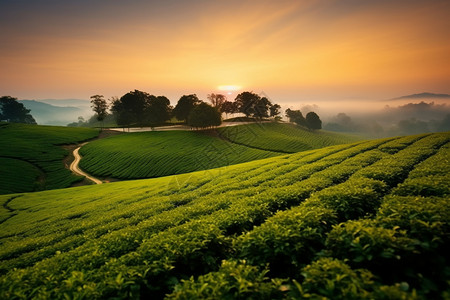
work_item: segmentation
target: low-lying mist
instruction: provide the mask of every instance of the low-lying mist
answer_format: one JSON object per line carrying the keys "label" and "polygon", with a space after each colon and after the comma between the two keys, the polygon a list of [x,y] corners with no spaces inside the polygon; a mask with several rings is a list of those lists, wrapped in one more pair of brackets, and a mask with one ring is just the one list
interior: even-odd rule
{"label": "low-lying mist", "polygon": [[383,137],[424,133],[450,131],[450,98],[444,99],[424,99],[418,100],[408,99],[385,101],[350,101],[328,102],[318,102],[314,104],[292,105],[287,106],[292,109],[300,109],[304,116],[310,111],[314,111],[320,116],[324,130],[355,133],[362,134],[368,137]]}

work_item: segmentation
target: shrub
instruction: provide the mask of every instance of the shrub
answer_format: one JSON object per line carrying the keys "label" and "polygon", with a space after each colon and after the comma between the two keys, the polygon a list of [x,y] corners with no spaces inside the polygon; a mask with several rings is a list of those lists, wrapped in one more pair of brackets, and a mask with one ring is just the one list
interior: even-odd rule
{"label": "shrub", "polygon": [[321,207],[315,207],[307,208],[300,206],[287,211],[281,212],[270,218],[260,226],[249,232],[239,237],[234,244],[238,257],[246,260],[253,264],[264,264],[269,263],[271,273],[283,276],[290,275],[301,266],[309,262],[323,247],[326,233],[336,221],[335,215],[332,210]]}
{"label": "shrub", "polygon": [[280,290],[282,284],[282,280],[274,280],[270,281],[266,276],[267,270],[262,271],[257,267],[248,265],[246,261],[230,261],[224,260],[220,268],[217,272],[213,272],[200,276],[196,279],[193,277],[187,280],[182,280],[182,283],[176,286],[173,292],[166,297],[170,299],[281,299],[283,294]]}
{"label": "shrub", "polygon": [[312,197],[317,199],[332,209],[337,213],[339,220],[343,221],[351,219],[356,219],[370,214],[374,214],[381,202],[382,197],[386,190],[386,185],[382,182],[377,180],[366,178],[359,178],[355,179],[351,179],[341,184],[330,187],[314,194]]}

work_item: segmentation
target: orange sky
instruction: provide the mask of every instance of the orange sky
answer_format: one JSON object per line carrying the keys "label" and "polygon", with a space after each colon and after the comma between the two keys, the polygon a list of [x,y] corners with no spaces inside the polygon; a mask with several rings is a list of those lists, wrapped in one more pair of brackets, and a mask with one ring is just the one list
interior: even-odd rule
{"label": "orange sky", "polygon": [[197,93],[204,100],[207,93],[214,92],[222,85],[238,85],[244,90],[263,91],[277,103],[311,100],[382,99],[422,92],[450,93],[450,1],[387,0],[369,1],[354,0],[304,1],[185,1],[177,0],[155,1],[0,1],[0,95],[9,95],[23,99],[71,98],[88,99],[90,95],[120,96],[131,90],[138,89],[157,95],[166,95],[174,104],[182,94]]}

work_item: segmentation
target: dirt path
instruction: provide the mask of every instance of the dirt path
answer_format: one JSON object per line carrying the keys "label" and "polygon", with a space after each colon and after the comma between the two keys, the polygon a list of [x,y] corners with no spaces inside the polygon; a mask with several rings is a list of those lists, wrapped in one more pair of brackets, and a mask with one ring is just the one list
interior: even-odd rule
{"label": "dirt path", "polygon": [[74,161],[70,164],[70,170],[74,173],[85,177],[96,184],[100,184],[104,183],[100,180],[96,178],[91,176],[83,171],[79,168],[79,163],[81,159],[81,157],[79,154],[79,149],[84,145],[88,143],[84,143],[80,145],[80,146],[73,150]]}

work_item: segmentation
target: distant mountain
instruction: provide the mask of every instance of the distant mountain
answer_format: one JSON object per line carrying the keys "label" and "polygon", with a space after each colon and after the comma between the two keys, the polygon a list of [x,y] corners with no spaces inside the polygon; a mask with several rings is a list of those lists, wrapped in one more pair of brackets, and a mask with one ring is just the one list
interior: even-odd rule
{"label": "distant mountain", "polygon": [[90,107],[91,104],[89,100],[75,99],[42,99],[37,102],[41,102],[60,107],[68,107],[66,106],[73,107]]}
{"label": "distant mountain", "polygon": [[448,94],[441,94],[429,93],[425,92],[423,93],[415,94],[404,96],[399,97],[391,99],[389,100],[395,100],[414,99],[425,99],[440,98],[438,99],[446,98],[450,98],[450,95]]}
{"label": "distant mountain", "polygon": [[[35,119],[38,124],[43,125],[60,125],[64,126],[72,122],[77,121],[79,116],[85,117],[85,119],[92,115],[93,115],[92,111],[89,106],[89,101],[86,106],[84,105],[78,107],[70,106],[59,106],[53,105],[39,101],[31,100],[19,100],[18,102],[22,103],[26,108],[31,110],[31,114]],[[53,100],[56,101],[62,101],[60,100]],[[63,102],[59,103],[63,105]]]}

